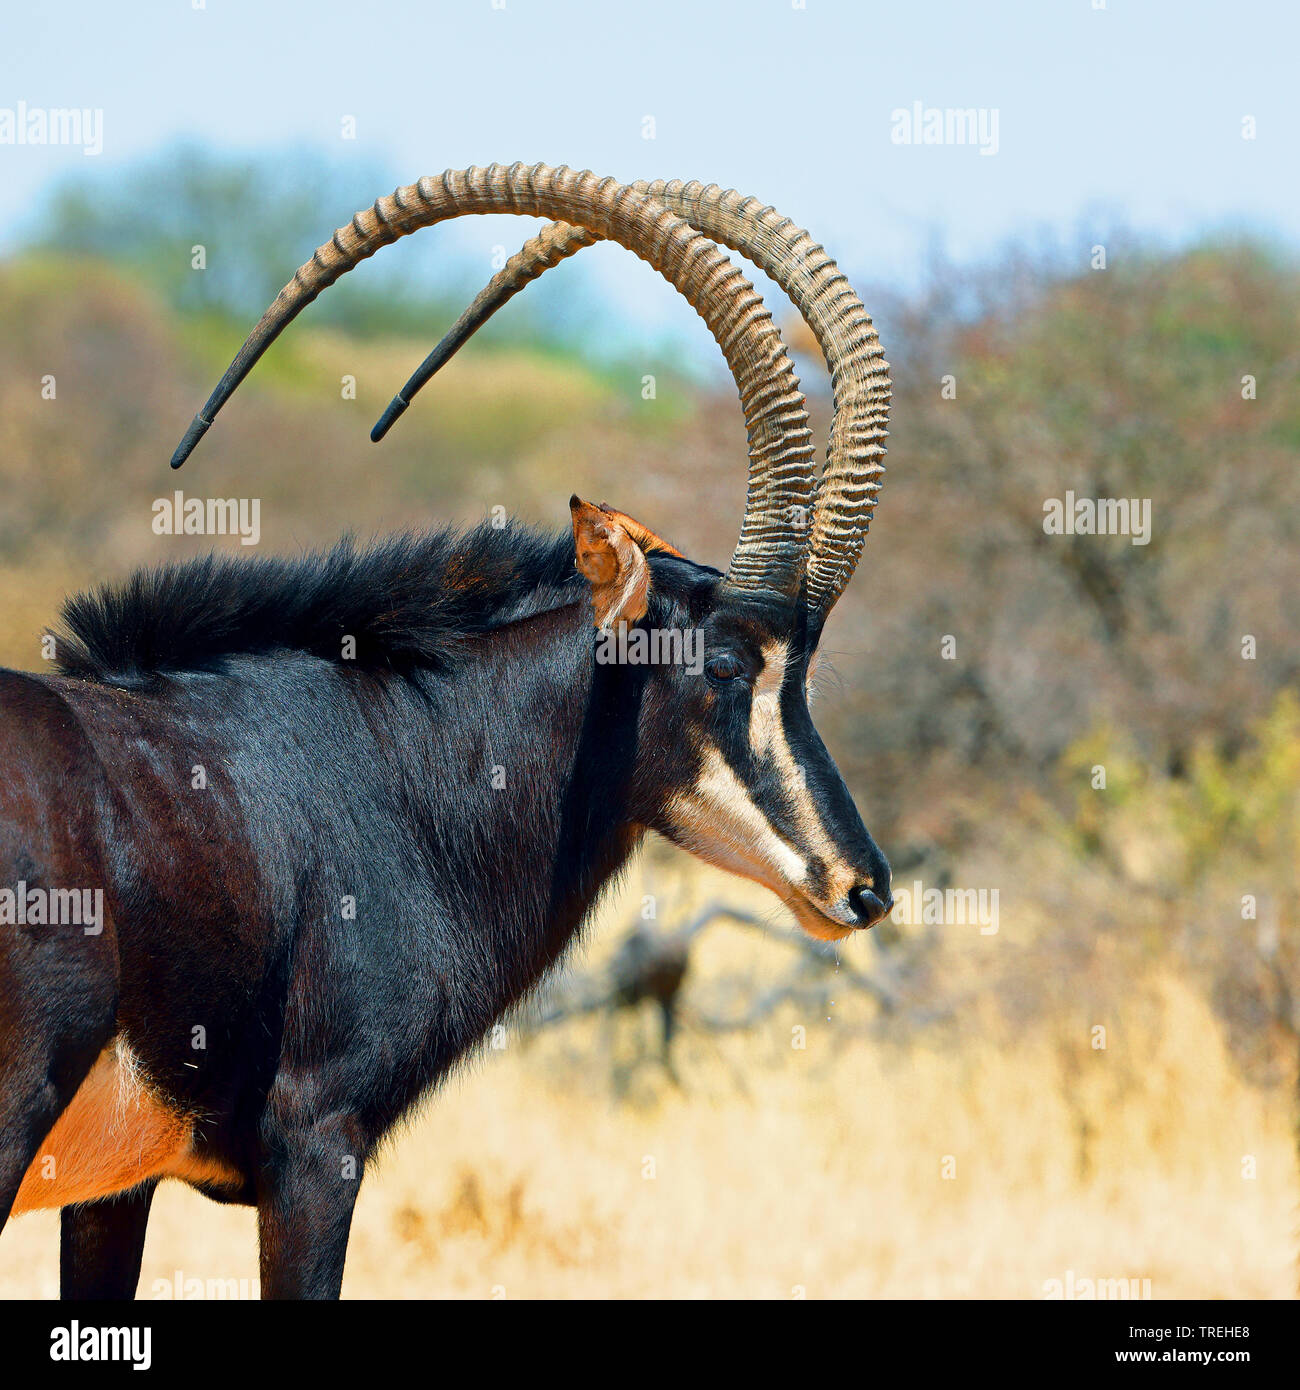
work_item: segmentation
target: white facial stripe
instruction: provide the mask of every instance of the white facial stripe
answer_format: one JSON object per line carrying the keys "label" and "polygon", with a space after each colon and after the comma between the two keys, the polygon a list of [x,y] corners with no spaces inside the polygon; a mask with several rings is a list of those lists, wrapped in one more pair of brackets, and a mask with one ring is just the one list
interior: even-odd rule
{"label": "white facial stripe", "polygon": [[773,642],[763,649],[763,670],[754,684],[754,698],[749,715],[749,745],[758,755],[771,760],[780,772],[781,783],[794,804],[799,841],[803,850],[820,859],[830,873],[830,894],[835,900],[833,906],[822,905],[829,915],[850,923],[856,916],[848,902],[847,894],[856,882],[856,875],[844,862],[844,857],[827,830],[788,740],[781,714],[781,690],[791,652],[781,642]]}
{"label": "white facial stripe", "polygon": [[[774,642],[763,651],[764,667],[754,683],[748,734],[751,750],[774,765],[783,789],[794,807],[794,828],[798,849],[787,842],[773,827],[748,790],[717,749],[707,749],[695,788],[677,797],[668,809],[679,843],[708,862],[753,879],[786,896],[790,889],[816,903],[823,914],[850,927],[858,919],[846,896],[858,878],[829,835],[807,786],[806,777],[789,744],[782,720],[781,693],[788,663],[788,647]],[[831,878],[814,897],[809,880],[809,856],[817,856]]]}
{"label": "white facial stripe", "polygon": [[783,645],[774,643],[763,650],[764,668],[756,680],[751,705],[749,736],[750,747],[759,755],[772,755],[780,748],[785,746],[784,734],[781,726],[780,693],[785,674],[787,650]]}
{"label": "white facial stripe", "polygon": [[756,682],[750,717],[750,745],[757,754],[770,758],[778,767],[784,788],[794,803],[799,834],[806,850],[820,858],[836,878],[847,877],[841,889],[845,892],[852,886],[852,874],[835,874],[836,867],[842,863],[842,855],[827,832],[814,801],[807,789],[806,778],[789,745],[781,715],[780,694],[788,659],[788,650],[783,644],[773,643],[763,650],[765,668]]}
{"label": "white facial stripe", "polygon": [[773,830],[762,811],[757,807],[746,788],[718,751],[711,748],[706,754],[701,774],[693,790],[676,798],[670,810],[673,819],[692,840],[691,849],[721,866],[760,877],[763,882],[800,885],[807,879],[808,867],[803,857]]}

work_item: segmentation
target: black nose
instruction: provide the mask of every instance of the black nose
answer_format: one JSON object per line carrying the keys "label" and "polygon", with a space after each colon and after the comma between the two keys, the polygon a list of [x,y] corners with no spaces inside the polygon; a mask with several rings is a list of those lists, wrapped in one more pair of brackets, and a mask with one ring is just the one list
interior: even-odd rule
{"label": "black nose", "polygon": [[881,921],[893,907],[892,891],[886,890],[886,899],[882,900],[876,893],[864,885],[857,885],[848,892],[848,899],[859,920],[859,924],[864,927],[871,927]]}

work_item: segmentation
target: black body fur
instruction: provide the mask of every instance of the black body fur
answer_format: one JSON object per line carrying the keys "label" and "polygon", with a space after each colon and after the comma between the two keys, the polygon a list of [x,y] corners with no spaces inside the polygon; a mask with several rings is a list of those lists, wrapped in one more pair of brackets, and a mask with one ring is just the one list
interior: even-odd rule
{"label": "black body fur", "polygon": [[[107,922],[100,938],[56,929],[18,929],[0,973],[0,1222],[40,1139],[115,1033],[128,1042],[154,1092],[197,1124],[198,1146],[240,1177],[205,1191],[261,1207],[266,1293],[336,1295],[351,1206],[368,1153],[409,1106],[477,1043],[558,957],[642,833],[632,776],[647,670],[596,665],[587,583],[574,573],[572,538],[488,527],[337,548],[296,561],[202,558],[70,601],[57,678],[0,672],[0,883],[105,888]],[[717,574],[670,557],[657,557],[660,618]],[[319,1189],[307,1218],[289,1194],[316,1167]]]}
{"label": "black body fur", "polygon": [[[104,888],[105,925],[98,937],[74,927],[0,928],[0,1227],[43,1140],[107,1044],[126,1042],[152,1095],[195,1124],[195,1149],[226,1176],[197,1183],[213,1198],[258,1205],[263,1296],[337,1297],[354,1201],[369,1154],[412,1104],[473,1048],[559,957],[648,827],[670,833],[664,807],[696,783],[705,746],[720,750],[791,844],[801,834],[782,767],[748,747],[750,680],[774,634],[792,646],[781,689],[793,750],[823,802],[822,821],[866,882],[889,885],[885,865],[807,716],[798,614],[726,588],[717,572],[673,555],[651,553],[650,626],[704,628],[705,653],[727,651],[747,674],[724,682],[674,666],[597,663],[589,584],[574,571],[574,539],[490,526],[335,549],[293,561],[205,559],[144,574],[68,603],[56,677],[0,671],[0,886]],[[124,1197],[63,1208],[63,1291],[130,1296],[136,1281],[153,1182]]]}

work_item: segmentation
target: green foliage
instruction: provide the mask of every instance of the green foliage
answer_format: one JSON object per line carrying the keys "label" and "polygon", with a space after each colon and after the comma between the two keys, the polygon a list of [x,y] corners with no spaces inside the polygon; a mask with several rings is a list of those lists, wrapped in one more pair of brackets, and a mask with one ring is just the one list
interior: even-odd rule
{"label": "green foliage", "polygon": [[[1228,745],[1208,730],[1197,739],[1184,767],[1172,772],[1143,758],[1127,735],[1102,725],[1075,742],[1063,753],[1057,770],[1061,785],[1071,790],[1071,809],[1065,824],[1077,853],[1085,857],[1137,832],[1164,843],[1166,863],[1179,869],[1179,888],[1191,891],[1220,876],[1228,863],[1239,877],[1263,870],[1281,883],[1294,883],[1300,859],[1300,696],[1288,687],[1278,694],[1271,708]],[[1105,768],[1105,788],[1092,786],[1092,769]]]}
{"label": "green foliage", "polygon": [[1274,863],[1294,876],[1300,868],[1300,698],[1293,689],[1282,690],[1269,713],[1252,724],[1244,746],[1229,751],[1208,734],[1199,740],[1172,809],[1188,849],[1189,859],[1202,874],[1214,872],[1216,863]]}

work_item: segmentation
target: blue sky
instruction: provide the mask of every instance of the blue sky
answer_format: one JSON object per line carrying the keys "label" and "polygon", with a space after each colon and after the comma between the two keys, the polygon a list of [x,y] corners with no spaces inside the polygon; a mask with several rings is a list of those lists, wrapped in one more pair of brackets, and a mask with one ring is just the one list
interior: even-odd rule
{"label": "blue sky", "polygon": [[[0,49],[0,106],[102,108],[104,153],[0,144],[0,251],[12,248],[53,179],[86,170],[100,178],[184,136],[232,153],[312,146],[332,159],[382,164],[396,180],[490,159],[563,161],[621,177],[696,176],[755,192],[808,226],[856,276],[913,284],[936,242],[961,263],[989,257],[1010,238],[1048,234],[1080,246],[1117,221],[1173,245],[1212,231],[1247,230],[1299,248],[1300,6],[1287,0],[1104,0],[887,4],[858,0],[632,0],[494,0],[299,5],[213,0],[108,5],[99,0],[6,0]],[[997,111],[997,154],[967,146],[894,143],[894,111],[923,106]],[[655,277],[613,248],[597,248],[588,270],[632,316],[650,324],[681,311]],[[528,230],[479,224],[455,232],[463,245],[515,244]],[[355,117],[356,139],[342,138],[344,117]],[[1246,116],[1256,120],[1256,139],[1241,138]]]}

